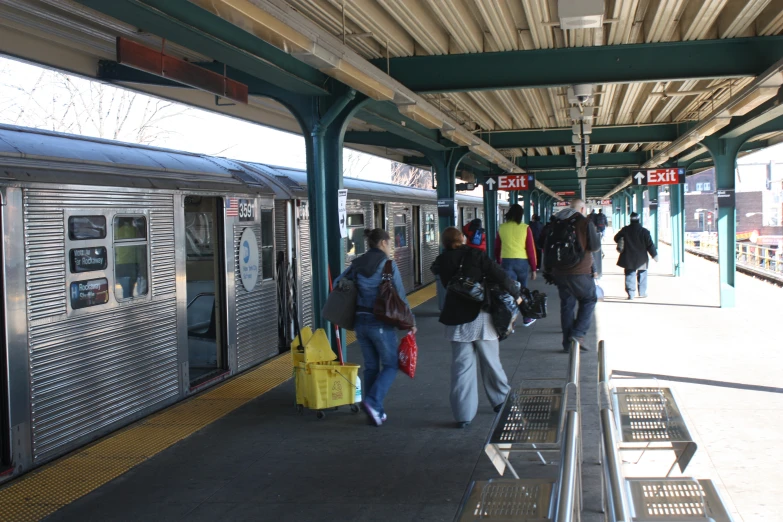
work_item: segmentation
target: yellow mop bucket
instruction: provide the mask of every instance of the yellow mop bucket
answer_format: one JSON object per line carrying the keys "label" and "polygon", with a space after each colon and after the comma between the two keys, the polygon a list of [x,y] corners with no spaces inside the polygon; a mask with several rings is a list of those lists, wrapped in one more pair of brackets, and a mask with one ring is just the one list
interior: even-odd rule
{"label": "yellow mop bucket", "polygon": [[297,410],[301,413],[305,407],[316,410],[319,420],[325,416],[322,410],[350,404],[352,412],[358,412],[358,407],[355,403],[361,400],[360,382],[358,378],[359,365],[347,363],[343,365],[336,361],[337,356],[332,350],[324,329],[317,329],[314,334],[309,327],[305,327],[291,344],[292,361],[294,372]]}

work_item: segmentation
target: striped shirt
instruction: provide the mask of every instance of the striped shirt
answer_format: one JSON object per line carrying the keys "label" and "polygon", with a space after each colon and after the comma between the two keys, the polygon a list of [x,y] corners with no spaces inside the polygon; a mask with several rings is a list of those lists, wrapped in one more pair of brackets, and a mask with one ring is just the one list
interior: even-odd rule
{"label": "striped shirt", "polygon": [[458,342],[470,342],[480,340],[498,340],[498,335],[492,321],[492,318],[490,314],[482,310],[474,321],[454,326],[446,326],[446,338],[451,341]]}

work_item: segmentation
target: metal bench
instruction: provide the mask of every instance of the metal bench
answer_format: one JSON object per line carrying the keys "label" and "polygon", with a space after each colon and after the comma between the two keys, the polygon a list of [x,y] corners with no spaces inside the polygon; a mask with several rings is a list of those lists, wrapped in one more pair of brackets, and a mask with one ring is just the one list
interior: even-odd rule
{"label": "metal bench", "polygon": [[[674,453],[674,460],[665,475],[669,477],[676,464],[683,473],[698,448],[687,427],[672,390],[666,387],[618,387],[610,390],[615,425],[619,427],[619,451],[624,452],[640,452],[637,463],[647,451],[670,451]],[[602,340],[598,346],[599,368],[599,383],[603,382],[610,385],[606,374],[605,345]]]}
{"label": "metal bench", "polygon": [[465,522],[485,520],[524,522],[567,522],[580,519],[581,494],[579,484],[580,418],[575,402],[575,385],[569,383],[568,387],[571,391],[572,406],[566,410],[565,426],[558,477],[549,479],[543,478],[492,479],[487,481],[475,481],[469,487],[454,522]]}
{"label": "metal bench", "polygon": [[[485,446],[485,452],[501,476],[508,469],[515,478],[520,478],[509,461],[510,454],[518,452],[535,452],[543,464],[548,463],[541,453],[560,451],[566,418],[564,386],[554,387],[519,387],[511,390],[500,412],[496,418]],[[574,406],[578,411],[581,400],[579,388],[580,349],[578,343],[573,342],[571,348],[568,375],[565,382],[573,384],[574,395]],[[562,379],[534,379],[538,381],[554,381]]]}
{"label": "metal bench", "polygon": [[[711,480],[705,480],[688,477],[666,478],[627,478],[623,476],[619,453],[623,446],[623,442],[618,442],[615,423],[618,416],[613,410],[617,403],[613,397],[607,381],[599,381],[599,397],[601,428],[602,503],[609,522],[693,522],[698,521],[733,522]],[[606,378],[604,358],[604,346],[602,341],[599,345],[599,379]]]}

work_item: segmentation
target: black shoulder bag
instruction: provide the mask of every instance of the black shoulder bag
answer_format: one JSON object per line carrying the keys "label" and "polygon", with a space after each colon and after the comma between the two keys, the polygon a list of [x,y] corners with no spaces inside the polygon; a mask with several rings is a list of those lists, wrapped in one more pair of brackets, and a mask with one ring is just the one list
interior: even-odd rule
{"label": "black shoulder bag", "polygon": [[456,274],[451,279],[447,287],[447,292],[450,292],[462,299],[482,303],[485,301],[485,290],[483,281],[477,281],[472,278],[466,276],[463,271],[464,259],[473,252],[466,252],[463,256]]}

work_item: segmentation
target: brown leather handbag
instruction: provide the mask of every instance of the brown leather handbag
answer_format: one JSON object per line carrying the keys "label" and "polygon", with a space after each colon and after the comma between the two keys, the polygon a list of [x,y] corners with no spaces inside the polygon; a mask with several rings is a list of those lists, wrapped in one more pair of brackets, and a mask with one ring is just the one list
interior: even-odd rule
{"label": "brown leather handbag", "polygon": [[411,310],[399,296],[394,286],[392,267],[392,261],[388,260],[385,266],[382,274],[382,278],[377,297],[374,303],[373,312],[375,318],[384,323],[392,325],[405,331],[414,327],[414,319]]}

